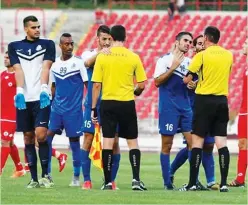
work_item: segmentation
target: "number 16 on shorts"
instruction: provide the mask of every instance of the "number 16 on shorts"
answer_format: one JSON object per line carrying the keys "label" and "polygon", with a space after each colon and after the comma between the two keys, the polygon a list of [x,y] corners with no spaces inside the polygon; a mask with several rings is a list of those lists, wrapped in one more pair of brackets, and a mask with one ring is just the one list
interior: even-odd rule
{"label": "number 16 on shorts", "polygon": [[174,124],[165,122],[161,120],[159,120],[159,132],[161,135],[172,136],[176,134],[177,132],[177,128],[177,127],[179,127]]}

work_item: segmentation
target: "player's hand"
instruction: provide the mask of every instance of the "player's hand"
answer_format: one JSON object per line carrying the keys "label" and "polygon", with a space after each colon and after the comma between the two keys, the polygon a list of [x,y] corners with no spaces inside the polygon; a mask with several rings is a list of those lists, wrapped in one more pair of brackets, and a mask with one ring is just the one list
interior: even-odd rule
{"label": "player's hand", "polygon": [[101,49],[99,53],[106,54],[104,55],[109,55],[111,52],[109,47],[107,48],[105,48]]}
{"label": "player's hand", "polygon": [[192,90],[196,88],[196,83],[197,82],[191,81],[187,84],[187,88]]}
{"label": "player's hand", "polygon": [[15,107],[19,110],[23,110],[26,109],[26,104],[24,95],[21,93],[19,93],[15,95],[14,100]]}
{"label": "player's hand", "polygon": [[41,86],[40,101],[40,108],[42,109],[50,105],[50,98],[48,90],[48,85],[46,84],[42,84]]}
{"label": "player's hand", "polygon": [[97,108],[92,108],[91,111],[91,119],[93,124],[97,124],[98,122],[98,117]]}
{"label": "player's hand", "polygon": [[184,59],[184,53],[179,50],[177,44],[173,52],[173,57],[172,66],[170,66],[174,69],[178,68],[183,61]]}
{"label": "player's hand", "polygon": [[43,91],[42,93],[41,91],[40,98],[40,108],[42,109],[50,105],[50,98],[48,94],[47,93]]}

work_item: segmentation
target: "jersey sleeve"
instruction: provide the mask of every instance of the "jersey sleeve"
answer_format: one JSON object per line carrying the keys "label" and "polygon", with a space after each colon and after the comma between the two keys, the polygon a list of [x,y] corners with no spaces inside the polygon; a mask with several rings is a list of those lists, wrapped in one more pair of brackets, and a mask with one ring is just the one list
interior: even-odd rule
{"label": "jersey sleeve", "polygon": [[153,77],[156,78],[160,76],[162,74],[166,73],[168,65],[168,58],[166,57],[160,57],[157,62],[156,65]]}
{"label": "jersey sleeve", "polygon": [[90,52],[88,51],[84,51],[81,56],[81,57],[83,61],[84,64],[85,62],[89,57]]}
{"label": "jersey sleeve", "polygon": [[49,40],[47,45],[46,50],[44,57],[43,61],[44,60],[49,60],[53,62],[55,62],[56,53],[55,44],[52,40]]}
{"label": "jersey sleeve", "polygon": [[147,78],[143,65],[139,56],[137,56],[137,65],[135,71],[135,75],[137,83],[138,82],[142,82],[147,80]]}
{"label": "jersey sleeve", "polygon": [[80,71],[80,72],[83,82],[87,82],[88,80],[87,70],[86,69],[84,65],[84,61],[82,60],[80,60],[80,69],[79,67]]}
{"label": "jersey sleeve", "polygon": [[10,61],[10,63],[13,67],[15,64],[20,64],[20,62],[14,47],[14,44],[12,43],[11,42],[8,46],[8,53]]}
{"label": "jersey sleeve", "polygon": [[97,58],[95,63],[92,77],[91,81],[95,82],[99,82],[102,83],[103,75],[103,73],[102,64],[104,60],[103,55],[100,54]]}
{"label": "jersey sleeve", "polygon": [[203,60],[202,62],[203,56],[203,52],[199,52],[201,53],[197,53],[193,58],[191,62],[192,63],[190,63],[188,68],[189,72],[194,73],[198,73],[200,69],[203,64]]}

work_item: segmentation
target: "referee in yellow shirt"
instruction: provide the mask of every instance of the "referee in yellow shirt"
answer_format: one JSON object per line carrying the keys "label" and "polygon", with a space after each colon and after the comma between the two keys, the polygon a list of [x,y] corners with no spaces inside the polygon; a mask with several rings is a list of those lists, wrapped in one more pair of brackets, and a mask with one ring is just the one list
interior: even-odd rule
{"label": "referee in yellow shirt", "polygon": [[[113,153],[113,147],[116,130],[118,124],[119,132],[119,136],[126,139],[129,149],[129,156],[133,174],[132,187],[133,190],[138,190],[142,191],[146,190],[144,183],[140,181],[139,173],[140,171],[140,162],[141,154],[139,149],[137,140],[138,134],[137,118],[134,99],[134,95],[140,96],[145,87],[145,82],[147,79],[142,63],[138,55],[124,47],[124,43],[126,36],[126,32],[124,27],[120,25],[116,25],[111,28],[110,34],[113,39],[112,47],[110,50],[110,54],[99,54],[96,60],[92,78],[93,85],[92,98],[92,111],[91,115],[93,123],[98,123],[96,103],[102,89],[102,98],[100,108],[100,114],[103,137],[103,147],[102,154],[105,183],[102,189],[112,189],[111,176],[112,157]],[[134,76],[137,82],[137,86],[134,90]]]}
{"label": "referee in yellow shirt", "polygon": [[196,181],[199,170],[199,166],[201,162],[202,150],[204,139],[208,134],[211,136],[215,136],[215,142],[218,149],[221,178],[220,189],[221,192],[228,192],[227,183],[227,178],[228,174],[230,157],[226,142],[227,140],[227,124],[229,120],[229,114],[227,97],[228,93],[228,83],[233,61],[233,56],[231,52],[217,45],[220,37],[220,32],[217,27],[209,26],[204,31],[204,41],[205,50],[195,55],[191,63],[188,68],[189,70],[188,76],[184,78],[184,83],[189,83],[194,75],[197,74],[199,80],[197,85],[195,101],[193,113],[192,138],[192,153],[190,163],[190,177],[188,185],[180,189],[181,191],[196,190]]}

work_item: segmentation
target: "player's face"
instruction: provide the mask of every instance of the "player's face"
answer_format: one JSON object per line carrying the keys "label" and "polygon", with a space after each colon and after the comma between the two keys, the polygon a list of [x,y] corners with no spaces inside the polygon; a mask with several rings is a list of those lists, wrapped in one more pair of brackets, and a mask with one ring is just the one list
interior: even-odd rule
{"label": "player's face", "polygon": [[201,37],[197,39],[197,42],[195,48],[195,52],[197,53],[203,50],[204,50],[204,39],[205,38]]}
{"label": "player's face", "polygon": [[243,45],[243,53],[244,55],[248,55],[248,38],[247,38]]}
{"label": "player's face", "polygon": [[111,36],[109,34],[105,33],[102,33],[102,31],[98,37],[98,42],[99,46],[101,49],[106,47],[110,47],[110,46],[112,42]]}
{"label": "player's face", "polygon": [[184,53],[188,52],[188,51],[192,45],[192,41],[193,41],[192,37],[188,35],[184,35],[179,41],[178,47],[180,51]]}
{"label": "player's face", "polygon": [[4,57],[4,63],[5,67],[10,67],[10,60],[8,54],[5,54]]}
{"label": "player's face", "polygon": [[40,36],[40,26],[39,22],[35,22],[29,21],[25,27],[25,31],[28,37],[32,39],[38,39]]}
{"label": "player's face", "polygon": [[66,55],[72,55],[72,54],[74,47],[74,43],[71,37],[62,37],[61,41],[60,46],[61,49],[63,54]]}

